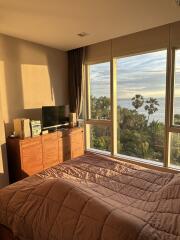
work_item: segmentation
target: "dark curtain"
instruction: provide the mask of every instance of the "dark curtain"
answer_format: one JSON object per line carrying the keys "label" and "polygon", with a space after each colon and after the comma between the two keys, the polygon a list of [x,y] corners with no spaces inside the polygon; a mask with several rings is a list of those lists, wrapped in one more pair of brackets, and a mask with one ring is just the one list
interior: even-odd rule
{"label": "dark curtain", "polygon": [[75,49],[68,51],[68,71],[69,91],[69,98],[70,112],[74,112],[77,114],[77,118],[79,117],[81,109],[82,96],[83,76],[83,69],[84,57],[85,49],[83,48],[77,48],[79,49]]}

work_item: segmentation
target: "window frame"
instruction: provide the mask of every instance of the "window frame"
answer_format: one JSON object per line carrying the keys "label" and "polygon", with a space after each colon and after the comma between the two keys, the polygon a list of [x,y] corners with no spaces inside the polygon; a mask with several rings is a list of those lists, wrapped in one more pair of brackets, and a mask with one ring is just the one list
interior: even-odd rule
{"label": "window frame", "polygon": [[180,48],[172,48],[171,55],[172,53],[172,58],[171,63],[172,67],[171,76],[171,84],[170,88],[171,92],[170,107],[171,107],[170,110],[170,130],[173,132],[180,132],[180,125],[177,125],[173,123],[174,115],[174,95],[175,79],[175,69],[176,65],[175,67],[176,50],[180,50]]}
{"label": "window frame", "polygon": [[169,93],[169,114],[167,132],[168,143],[167,152],[167,158],[168,156],[166,167],[180,171],[180,166],[178,167],[174,165],[171,164],[170,154],[171,148],[171,134],[176,133],[180,133],[180,126],[173,124],[174,114],[174,96],[175,78],[175,56],[176,50],[180,50],[180,46],[176,47],[172,47],[169,51],[170,51],[169,62],[169,89],[167,89],[167,93]]}

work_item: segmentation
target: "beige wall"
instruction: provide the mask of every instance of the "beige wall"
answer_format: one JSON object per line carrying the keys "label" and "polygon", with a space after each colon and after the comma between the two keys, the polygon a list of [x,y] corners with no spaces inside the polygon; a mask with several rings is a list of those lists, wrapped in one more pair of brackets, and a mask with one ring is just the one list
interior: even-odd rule
{"label": "beige wall", "polygon": [[6,159],[4,147],[5,140],[4,138],[3,121],[5,124],[5,129],[6,137],[13,130],[12,123],[12,119],[20,117],[25,117],[33,119],[41,119],[41,109],[42,105],[59,105],[68,104],[67,61],[67,53],[54,49],[3,35],[0,34],[0,99],[1,103],[0,108],[0,125],[1,133],[0,138],[3,154],[0,153],[0,186],[7,184],[7,172]]}
{"label": "beige wall", "polygon": [[[6,143],[5,145],[6,141],[5,138],[4,123],[2,117],[2,112],[0,111],[0,188],[7,185],[8,183],[8,168],[7,164],[6,147]],[[2,104],[1,106],[1,102],[0,100],[0,109],[1,111]]]}

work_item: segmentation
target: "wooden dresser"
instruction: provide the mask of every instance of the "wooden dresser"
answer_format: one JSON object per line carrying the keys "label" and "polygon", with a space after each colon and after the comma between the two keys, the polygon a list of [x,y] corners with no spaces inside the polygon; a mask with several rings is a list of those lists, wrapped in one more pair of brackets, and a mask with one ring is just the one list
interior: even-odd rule
{"label": "wooden dresser", "polygon": [[10,183],[14,182],[19,180],[27,176],[30,176],[43,170],[69,159],[74,158],[80,156],[84,154],[84,134],[82,128],[71,128],[63,131],[59,131],[31,138],[22,139],[14,138],[7,138],[7,150],[9,171]]}

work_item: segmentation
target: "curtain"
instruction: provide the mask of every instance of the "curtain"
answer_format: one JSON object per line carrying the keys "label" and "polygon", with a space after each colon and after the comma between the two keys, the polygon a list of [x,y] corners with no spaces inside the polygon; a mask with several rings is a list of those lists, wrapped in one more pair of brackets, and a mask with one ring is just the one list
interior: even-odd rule
{"label": "curtain", "polygon": [[68,71],[69,91],[69,98],[70,112],[75,112],[77,115],[77,120],[81,112],[82,99],[83,81],[83,66],[84,62],[85,48],[77,48],[79,49],[75,49],[68,51]]}

